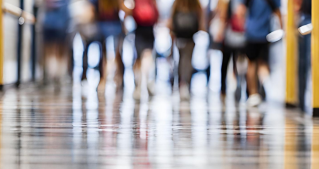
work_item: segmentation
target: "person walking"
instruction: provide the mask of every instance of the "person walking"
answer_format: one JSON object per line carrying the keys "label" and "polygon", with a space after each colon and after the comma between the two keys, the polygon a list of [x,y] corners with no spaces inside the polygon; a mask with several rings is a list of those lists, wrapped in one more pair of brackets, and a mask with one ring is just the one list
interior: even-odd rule
{"label": "person walking", "polygon": [[[90,0],[92,6],[92,10],[95,15],[95,20],[97,28],[97,32],[94,37],[87,42],[84,53],[83,63],[87,63],[88,58],[87,54],[89,46],[91,43],[96,41],[100,42],[102,56],[101,54],[100,59],[99,67],[100,73],[100,80],[98,88],[100,91],[104,91],[107,79],[107,71],[106,67],[107,63],[106,48],[106,39],[111,36],[113,36],[114,40],[115,57],[116,67],[115,82],[118,89],[123,87],[123,82],[124,66],[121,55],[122,45],[124,37],[123,25],[120,19],[119,14],[119,10],[127,11],[124,4],[124,0]],[[86,71],[89,65],[84,64],[83,68],[83,72],[82,79],[86,79]]]}
{"label": "person walking", "polygon": [[[69,27],[70,21],[70,14],[68,6],[70,2],[67,0],[44,0],[44,13],[42,23],[43,32],[44,48],[44,79],[45,83],[48,82],[54,82],[58,86],[62,81],[68,74],[69,61],[70,61],[69,55],[67,53],[69,45],[67,39],[67,31]],[[56,89],[60,89],[56,85]]]}
{"label": "person walking", "polygon": [[135,0],[135,6],[132,11],[132,15],[135,21],[137,26],[135,32],[135,39],[136,59],[133,67],[134,71],[135,84],[135,88],[133,96],[136,100],[140,99],[141,95],[142,80],[145,79],[147,83],[147,87],[149,95],[153,95],[155,91],[155,60],[153,54],[153,48],[155,39],[154,32],[154,27],[158,20],[159,16],[159,12],[157,7],[156,0]]}
{"label": "person walking", "polygon": [[[309,73],[311,65],[311,34],[306,34],[308,35],[299,35],[298,38],[298,46],[299,50],[298,63],[298,80],[299,102],[299,106],[302,111],[306,111],[305,100],[305,95],[307,86],[308,78]],[[298,26],[299,27],[306,25],[311,23],[311,0],[301,0],[301,4],[299,6],[297,3],[297,11],[299,12],[300,18]]]}
{"label": "person walking", "polygon": [[178,77],[180,96],[181,100],[188,100],[190,97],[190,86],[192,74],[193,73],[192,58],[193,52],[195,44],[192,36],[200,30],[205,30],[205,20],[203,15],[203,11],[200,4],[199,0],[176,0],[173,5],[171,17],[168,27],[170,28],[173,44],[175,43],[179,51],[179,57],[180,55],[178,66]]}
{"label": "person walking", "polygon": [[226,80],[228,68],[231,58],[233,58],[233,67],[234,73],[237,78],[237,83],[236,100],[240,100],[241,96],[241,77],[237,73],[237,67],[236,63],[238,56],[242,56],[246,44],[245,31],[243,28],[238,28],[238,22],[244,22],[236,15],[235,11],[240,1],[241,0],[219,0],[216,10],[216,16],[219,20],[219,29],[217,33],[214,38],[214,43],[218,43],[221,44],[221,50],[223,54],[222,64],[221,69],[221,97],[223,104],[225,101],[227,86]]}
{"label": "person walking", "polygon": [[282,27],[282,19],[280,9],[280,0],[243,0],[236,10],[236,15],[240,18],[246,18],[245,26],[246,32],[247,43],[246,50],[246,54],[249,60],[248,62],[247,79],[247,86],[249,94],[249,97],[246,104],[250,107],[254,107],[259,105],[263,101],[258,91],[258,78],[257,73],[258,67],[268,63],[269,47],[269,43],[266,37],[270,33],[271,27],[271,17],[273,13],[279,18],[281,29]]}

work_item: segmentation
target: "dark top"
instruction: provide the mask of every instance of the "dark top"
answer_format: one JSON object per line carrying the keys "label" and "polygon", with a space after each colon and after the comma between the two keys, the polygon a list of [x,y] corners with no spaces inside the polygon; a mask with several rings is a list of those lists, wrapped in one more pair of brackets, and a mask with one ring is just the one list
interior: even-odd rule
{"label": "dark top", "polygon": [[312,0],[303,0],[302,5],[300,11],[301,13],[311,15],[311,10],[312,6],[311,8]]}

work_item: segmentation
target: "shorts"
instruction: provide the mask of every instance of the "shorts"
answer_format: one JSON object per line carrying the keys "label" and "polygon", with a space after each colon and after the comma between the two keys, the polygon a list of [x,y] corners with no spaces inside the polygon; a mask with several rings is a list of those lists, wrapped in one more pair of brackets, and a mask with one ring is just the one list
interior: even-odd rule
{"label": "shorts", "polygon": [[98,27],[98,35],[96,36],[103,39],[100,39],[104,41],[107,37],[112,36],[118,36],[123,33],[122,26],[121,22],[119,21],[107,21],[103,22],[99,22],[97,23]]}
{"label": "shorts", "polygon": [[268,62],[269,54],[269,43],[267,42],[263,42],[259,43],[255,42],[248,42],[246,48],[245,52],[250,61],[260,60],[263,61]]}
{"label": "shorts", "polygon": [[135,31],[135,45],[137,54],[137,58],[140,58],[142,54],[142,52],[146,49],[153,49],[155,39],[153,30],[153,26],[148,27],[144,27],[138,26],[136,30]]}
{"label": "shorts", "polygon": [[44,14],[43,23],[43,31],[44,41],[47,42],[64,42],[66,39],[67,35],[67,31],[69,27],[70,16],[69,13],[68,6],[64,6],[62,7],[57,9],[46,11]]}
{"label": "shorts", "polygon": [[47,28],[44,28],[43,33],[44,33],[43,37],[44,35],[44,42],[53,43],[51,42],[62,43],[66,41],[67,33],[65,30],[59,30]]}

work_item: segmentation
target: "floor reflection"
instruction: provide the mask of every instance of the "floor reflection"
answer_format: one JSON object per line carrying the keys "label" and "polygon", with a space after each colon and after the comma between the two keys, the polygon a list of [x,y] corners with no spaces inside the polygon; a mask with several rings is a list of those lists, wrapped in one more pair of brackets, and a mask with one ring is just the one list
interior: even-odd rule
{"label": "floor reflection", "polygon": [[228,102],[226,107],[221,106],[213,94],[208,98],[201,95],[196,95],[188,102],[180,102],[177,95],[161,94],[144,101],[137,102],[124,92],[120,93],[111,92],[106,95],[85,89],[85,86],[75,84],[72,88],[68,86],[59,93],[46,89],[40,89],[31,88],[19,90],[8,90],[1,99],[0,128],[0,156],[1,168],[122,168],[197,168],[254,169],[258,168],[267,169],[287,168],[292,169],[318,168],[319,163],[318,146],[319,122],[292,110],[286,110],[282,107],[268,103],[259,109],[248,109],[231,101]]}

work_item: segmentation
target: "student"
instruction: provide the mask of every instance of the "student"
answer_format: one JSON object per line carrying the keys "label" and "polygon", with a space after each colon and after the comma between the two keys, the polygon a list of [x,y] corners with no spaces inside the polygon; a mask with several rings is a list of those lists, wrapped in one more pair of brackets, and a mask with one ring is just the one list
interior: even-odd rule
{"label": "student", "polygon": [[246,41],[244,29],[242,30],[237,30],[233,27],[236,27],[235,22],[244,22],[237,19],[240,19],[236,17],[235,10],[240,0],[229,0],[227,1],[223,0],[219,0],[216,10],[216,17],[219,17],[220,22],[220,26],[217,34],[215,35],[214,40],[215,43],[221,43],[221,50],[223,54],[222,64],[221,69],[221,98],[224,103],[226,95],[226,91],[227,87],[226,82],[228,67],[230,59],[233,58],[233,65],[234,73],[237,77],[237,86],[236,99],[238,100],[240,99],[241,85],[240,87],[241,82],[240,81],[241,77],[237,75],[237,70],[236,61],[238,56],[243,53],[245,46]]}
{"label": "student", "polygon": [[180,57],[178,67],[178,76],[180,95],[181,100],[188,100],[190,96],[190,86],[193,69],[192,62],[192,56],[195,45],[193,39],[193,35],[200,30],[205,30],[205,21],[203,16],[203,12],[199,0],[176,0],[173,5],[171,17],[170,21],[168,25],[171,31],[171,35],[174,43],[176,43],[177,49],[178,47]]}
{"label": "student", "polygon": [[142,82],[142,79],[145,78],[147,82],[147,88],[150,96],[154,94],[155,80],[155,62],[153,58],[153,48],[155,39],[154,34],[154,27],[158,20],[159,16],[157,5],[155,0],[135,0],[135,7],[132,11],[133,18],[134,18],[137,26],[135,32],[135,44],[136,52],[137,56],[134,65],[135,87],[133,97],[136,99],[140,99]]}
{"label": "student", "polygon": [[247,85],[249,92],[249,97],[246,104],[250,107],[254,107],[259,105],[262,101],[262,99],[258,92],[258,88],[257,67],[268,62],[269,48],[269,44],[266,37],[270,32],[270,20],[273,13],[279,18],[281,26],[282,28],[282,22],[280,9],[280,0],[243,0],[242,4],[240,4],[235,13],[241,18],[246,18],[246,35],[247,41],[246,54],[249,59],[248,65],[247,76]]}
{"label": "student", "polygon": [[45,82],[49,81],[49,82],[53,80],[55,83],[55,85],[59,85],[61,81],[68,73],[68,66],[69,60],[67,53],[69,46],[67,40],[67,31],[69,27],[70,15],[68,7],[69,3],[69,0],[44,0],[44,16],[42,24],[43,29],[44,51],[44,67],[45,73],[44,71]]}
{"label": "student", "polygon": [[[119,16],[119,12],[122,8],[126,12],[123,0],[89,0],[92,4],[92,9],[95,14],[95,19],[97,27],[97,32],[96,36],[87,43],[85,51],[83,63],[87,63],[87,51],[89,46],[92,42],[96,41],[100,42],[101,47],[102,51],[102,55],[100,59],[100,66],[99,64],[100,72],[100,77],[101,77],[98,89],[104,91],[106,83],[107,78],[106,69],[107,60],[106,55],[106,39],[111,36],[114,36],[114,41],[115,57],[117,68],[117,72],[115,76],[117,80],[116,83],[117,87],[123,87],[123,82],[124,66],[122,60],[121,54],[121,50],[123,39],[123,30],[121,21]],[[86,74],[87,66],[84,66],[83,74],[82,79],[86,79]]]}
{"label": "student", "polygon": [[[302,111],[305,111],[305,93],[307,85],[308,77],[311,65],[311,34],[307,34],[309,35],[299,35],[298,41],[299,51],[298,73],[299,77],[298,76],[299,101],[299,105]],[[302,1],[300,6],[296,8],[299,8],[298,11],[300,15],[299,27],[306,25],[311,23],[311,0],[300,0]]]}

